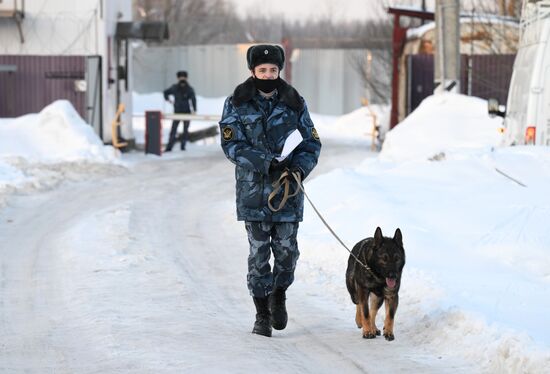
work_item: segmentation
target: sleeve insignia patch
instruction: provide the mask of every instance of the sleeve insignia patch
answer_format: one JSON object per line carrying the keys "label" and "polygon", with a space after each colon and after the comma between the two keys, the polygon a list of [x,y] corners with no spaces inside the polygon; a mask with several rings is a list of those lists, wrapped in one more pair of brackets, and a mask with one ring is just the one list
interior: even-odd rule
{"label": "sleeve insignia patch", "polygon": [[232,128],[228,126],[224,128],[223,129],[223,137],[224,141],[228,141],[232,140],[234,136],[234,132]]}
{"label": "sleeve insignia patch", "polygon": [[319,136],[316,129],[314,128],[312,128],[311,133],[313,138],[318,141],[320,140]]}

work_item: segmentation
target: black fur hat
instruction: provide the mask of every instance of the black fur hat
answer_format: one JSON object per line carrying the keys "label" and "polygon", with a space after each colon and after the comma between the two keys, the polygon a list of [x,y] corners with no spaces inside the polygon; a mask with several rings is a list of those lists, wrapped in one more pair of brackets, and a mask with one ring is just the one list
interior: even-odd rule
{"label": "black fur hat", "polygon": [[253,70],[257,66],[261,64],[267,63],[271,63],[276,65],[279,67],[279,71],[283,69],[285,60],[284,51],[280,46],[276,45],[270,45],[263,44],[259,45],[255,45],[250,47],[247,52],[247,61],[249,70]]}
{"label": "black fur hat", "polygon": [[177,74],[177,78],[183,77],[186,78],[188,77],[188,75],[187,71],[178,71]]}

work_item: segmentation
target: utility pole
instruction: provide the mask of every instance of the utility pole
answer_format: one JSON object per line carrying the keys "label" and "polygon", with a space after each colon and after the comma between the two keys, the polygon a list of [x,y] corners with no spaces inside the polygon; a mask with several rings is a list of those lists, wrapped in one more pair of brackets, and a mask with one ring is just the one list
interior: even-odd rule
{"label": "utility pole", "polygon": [[436,28],[436,42],[434,58],[435,70],[434,77],[435,89],[435,93],[448,92],[460,93],[460,47],[459,8],[459,0],[436,0],[436,12],[435,16]]}
{"label": "utility pole", "polygon": [[[421,3],[421,8],[423,12],[426,12],[426,0],[422,0]],[[426,21],[427,20],[422,19],[421,22],[422,25],[424,25]]]}

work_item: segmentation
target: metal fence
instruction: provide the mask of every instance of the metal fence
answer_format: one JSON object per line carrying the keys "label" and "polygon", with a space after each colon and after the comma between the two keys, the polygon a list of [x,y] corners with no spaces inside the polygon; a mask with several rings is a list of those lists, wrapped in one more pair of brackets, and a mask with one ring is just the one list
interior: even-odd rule
{"label": "metal fence", "polygon": [[[366,64],[367,49],[302,49],[292,65],[292,83],[306,100],[311,111],[322,114],[341,115],[352,111],[360,107],[362,98],[369,96],[364,86],[362,77],[355,67],[358,60],[364,59]],[[388,89],[390,80],[389,71],[380,71],[382,65],[374,61],[373,74],[386,75]],[[371,102],[377,103],[375,99]]]}
{"label": "metal fence", "polygon": [[0,117],[15,117],[30,113],[37,113],[52,102],[61,99],[69,100],[82,117],[86,119],[86,96],[83,89],[78,89],[77,81],[85,80],[85,56],[40,56],[18,55],[1,55],[0,60],[0,65],[13,67],[0,72]]}
{"label": "metal fence", "polygon": [[[246,51],[250,45],[219,45],[172,47],[142,47],[134,49],[131,73],[132,74],[134,90],[140,93],[160,92],[177,81],[175,75],[178,70],[188,70],[190,84],[194,87],[197,94],[206,97],[224,97],[230,94],[236,86],[250,76],[246,63]],[[292,61],[292,84],[307,101],[310,111],[323,114],[340,115],[351,111],[361,106],[361,98],[366,95],[361,75],[354,67],[353,60],[360,56],[366,56],[368,50],[362,49],[302,49],[294,51],[293,56],[285,56]],[[386,76],[389,87],[390,72],[379,67],[375,60],[372,67],[373,75]]]}
{"label": "metal fence", "polygon": [[213,45],[207,46],[155,47],[140,47],[134,49],[132,59],[131,75],[134,90],[139,93],[146,93],[161,92],[177,81],[176,72],[180,70],[186,70],[189,74],[189,82],[194,88],[197,94],[206,97],[222,97],[227,96],[234,90],[235,86],[245,80],[249,75],[246,65],[246,54],[247,46],[241,45]]}
{"label": "metal fence", "polygon": [[[514,54],[507,54],[503,55],[461,55],[461,93],[486,99],[491,98],[496,98],[501,102],[506,102],[515,56]],[[408,114],[418,107],[422,100],[433,93],[434,89],[434,62],[433,55],[421,54],[417,55],[409,55],[407,62],[407,101],[406,110]]]}
{"label": "metal fence", "polygon": [[470,57],[471,67],[471,74],[468,75],[469,87],[468,94],[486,99],[492,97],[497,98],[501,103],[505,103],[507,99],[511,77],[513,70],[513,66],[515,58],[515,54],[509,54],[507,55],[474,55]]}

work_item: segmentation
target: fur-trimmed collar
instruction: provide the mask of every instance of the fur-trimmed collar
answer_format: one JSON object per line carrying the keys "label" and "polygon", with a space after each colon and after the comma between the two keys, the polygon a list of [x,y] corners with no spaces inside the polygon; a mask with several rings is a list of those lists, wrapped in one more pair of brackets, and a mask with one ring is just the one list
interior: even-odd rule
{"label": "fur-trimmed collar", "polygon": [[[303,99],[300,96],[296,89],[281,79],[281,84],[278,90],[279,100],[287,105],[294,110],[301,111],[304,107]],[[250,101],[256,94],[256,88],[252,76],[244,82],[237,86],[234,91],[232,101],[234,106],[239,106],[244,103]]]}

